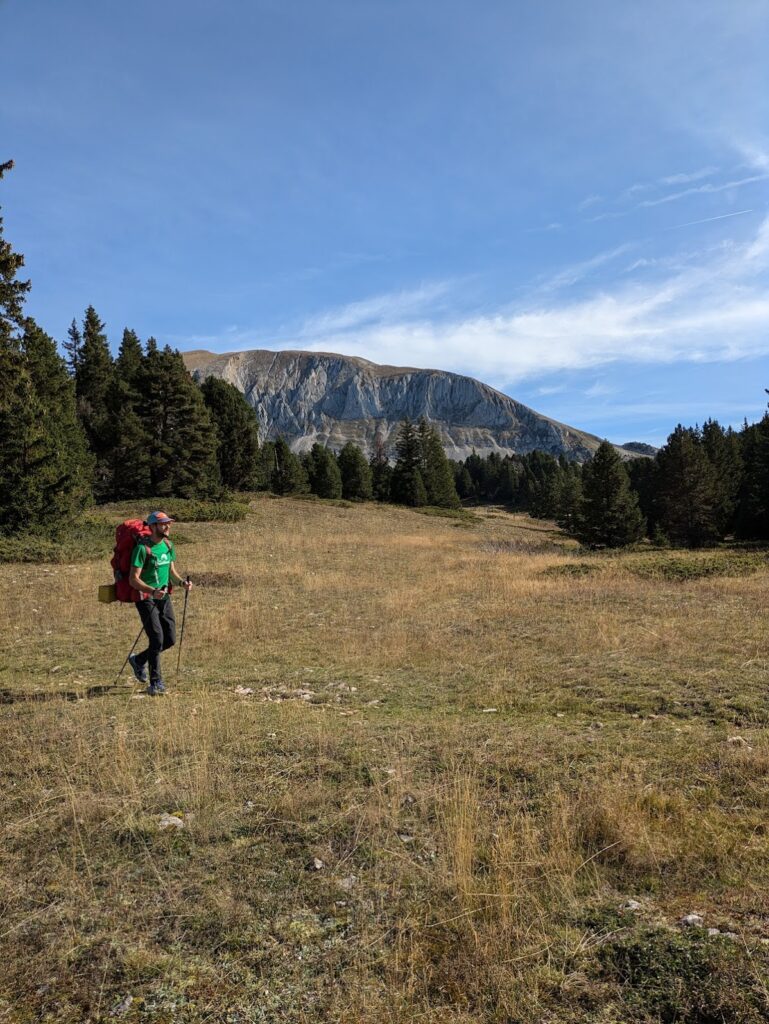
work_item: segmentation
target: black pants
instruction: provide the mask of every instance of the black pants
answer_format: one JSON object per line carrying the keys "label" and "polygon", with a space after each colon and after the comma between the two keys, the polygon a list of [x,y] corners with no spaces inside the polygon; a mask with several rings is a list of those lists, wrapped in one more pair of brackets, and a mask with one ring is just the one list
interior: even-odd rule
{"label": "black pants", "polygon": [[160,653],[175,645],[176,629],[175,617],[170,595],[158,600],[148,598],[135,603],[149,642],[148,647],[137,655],[135,660],[140,665],[148,664],[151,685],[161,679],[160,666]]}

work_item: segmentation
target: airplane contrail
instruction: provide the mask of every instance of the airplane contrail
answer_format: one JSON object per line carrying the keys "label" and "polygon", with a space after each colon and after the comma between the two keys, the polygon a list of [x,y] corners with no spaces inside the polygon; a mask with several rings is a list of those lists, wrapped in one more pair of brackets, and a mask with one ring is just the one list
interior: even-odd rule
{"label": "airplane contrail", "polygon": [[673,230],[689,226],[692,226],[737,216],[754,212],[753,209],[747,209],[735,212],[685,223],[673,226],[665,230]]}

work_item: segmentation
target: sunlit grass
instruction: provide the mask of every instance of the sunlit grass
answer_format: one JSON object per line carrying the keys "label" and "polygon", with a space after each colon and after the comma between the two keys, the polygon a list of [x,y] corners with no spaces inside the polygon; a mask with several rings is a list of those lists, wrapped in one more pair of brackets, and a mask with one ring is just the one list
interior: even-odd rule
{"label": "sunlit grass", "polygon": [[[495,510],[480,512],[470,525],[395,509],[260,498],[246,522],[180,524],[179,567],[201,581],[189,600],[179,677],[175,649],[164,656],[167,698],[143,698],[125,673],[114,690],[88,690],[111,685],[140,626],[133,608],[97,604],[96,587],[109,578],[106,563],[0,566],[2,715],[3,809],[0,1020],[123,1021],[650,1021],[658,992],[629,991],[611,966],[634,939],[672,953],[666,935],[679,936],[721,981],[725,1003],[696,1009],[695,985],[676,988],[676,968],[660,960],[661,984],[678,993],[681,1020],[766,1020],[769,761],[764,567],[756,563],[698,576],[700,554],[632,553],[618,557],[581,554],[549,525]],[[734,939],[683,930],[677,921],[691,911]],[[182,829],[158,827],[163,813],[180,817]],[[116,523],[135,509],[112,509]]]}

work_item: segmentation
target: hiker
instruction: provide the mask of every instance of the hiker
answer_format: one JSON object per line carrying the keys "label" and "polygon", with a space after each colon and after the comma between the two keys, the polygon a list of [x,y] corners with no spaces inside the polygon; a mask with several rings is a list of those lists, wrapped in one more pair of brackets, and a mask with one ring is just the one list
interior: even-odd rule
{"label": "hiker", "polygon": [[132,553],[129,583],[140,595],[135,603],[149,642],[146,649],[128,659],[136,679],[141,682],[147,682],[147,666],[149,666],[149,696],[164,694],[165,689],[160,670],[160,653],[175,645],[176,623],[169,588],[169,583],[177,583],[189,591],[193,584],[180,576],[175,567],[175,548],[169,537],[170,525],[175,521],[163,511],[154,511],[147,518],[146,525],[151,528],[151,534],[137,542]]}

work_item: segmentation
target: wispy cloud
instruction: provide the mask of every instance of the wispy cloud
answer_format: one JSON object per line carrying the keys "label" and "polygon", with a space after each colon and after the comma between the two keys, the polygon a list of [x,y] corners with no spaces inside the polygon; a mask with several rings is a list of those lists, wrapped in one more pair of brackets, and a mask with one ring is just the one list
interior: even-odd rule
{"label": "wispy cloud", "polygon": [[643,207],[653,207],[678,200],[687,196],[698,194],[712,194],[741,188],[753,183],[769,179],[769,173],[747,176],[746,177],[717,184],[711,183],[678,191],[664,196],[642,201],[638,206]]}
{"label": "wispy cloud", "polygon": [[448,293],[450,286],[449,282],[434,282],[409,290],[376,296],[362,301],[351,303],[337,309],[320,314],[307,320],[301,329],[300,336],[309,337],[360,328],[376,323],[381,324],[400,321],[407,317],[427,312],[435,306],[436,301],[442,298]]}
{"label": "wispy cloud", "polygon": [[[392,365],[435,367],[476,376],[502,387],[562,371],[607,366],[613,363],[664,364],[738,359],[769,355],[769,216],[748,243],[724,245],[701,255],[700,261],[658,272],[655,280],[621,278],[611,289],[604,288],[575,300],[555,291],[537,287],[527,303],[514,309],[467,317],[434,316],[432,309],[446,298],[448,286],[444,283],[352,304],[309,319],[295,335],[264,346],[274,349],[300,348],[315,351],[334,351]],[[614,249],[580,265],[598,265],[618,254]],[[265,343],[241,331],[238,343],[243,347]],[[575,267],[560,274],[562,286],[575,277]],[[235,338],[217,339],[231,349]]]}
{"label": "wispy cloud", "polygon": [[571,286],[590,275],[594,271],[604,265],[609,263],[633,247],[631,243],[626,243],[612,249],[604,251],[587,260],[574,263],[542,281],[539,288],[544,291],[555,291]]}

